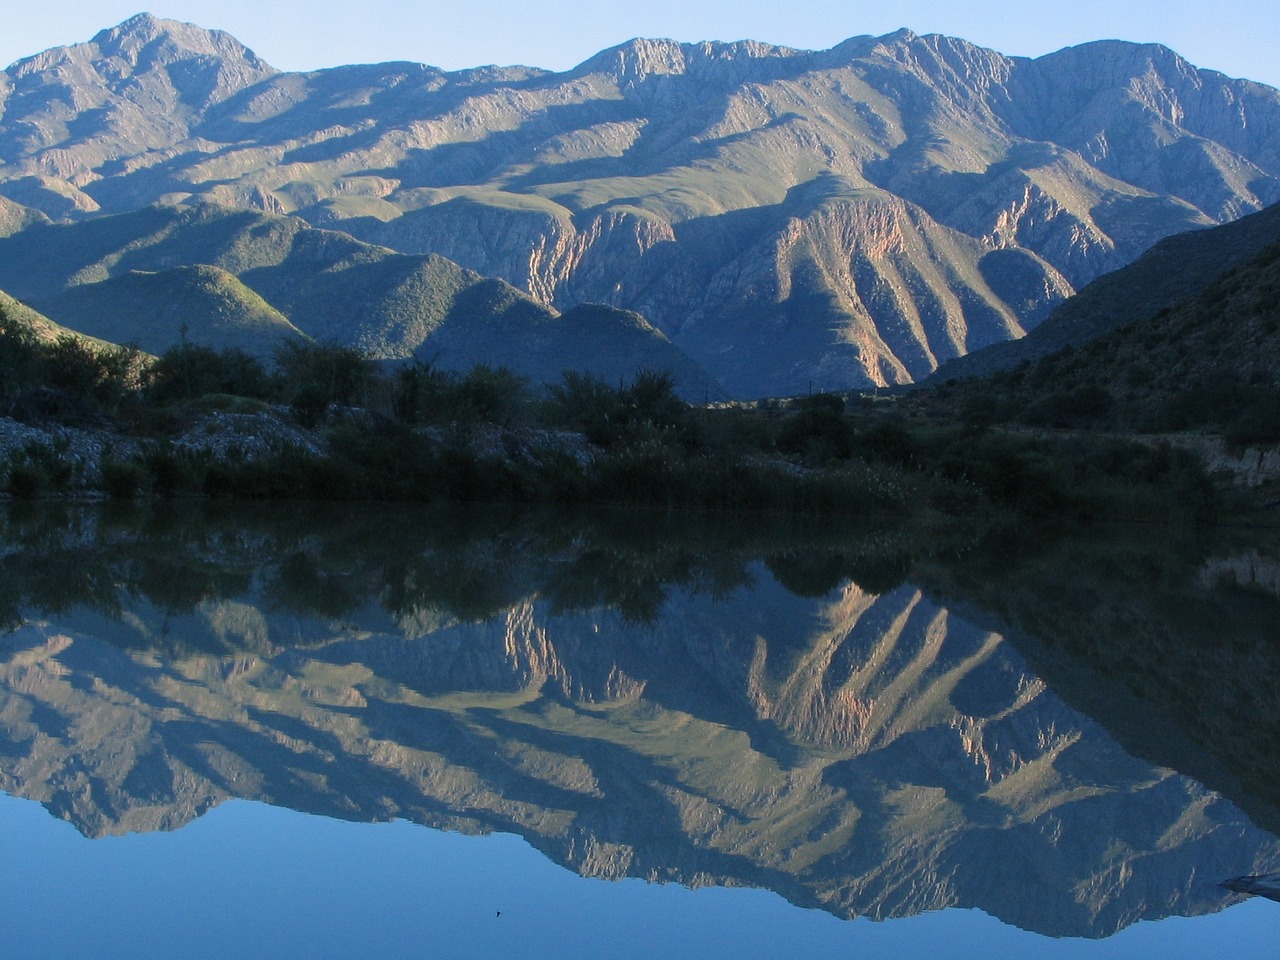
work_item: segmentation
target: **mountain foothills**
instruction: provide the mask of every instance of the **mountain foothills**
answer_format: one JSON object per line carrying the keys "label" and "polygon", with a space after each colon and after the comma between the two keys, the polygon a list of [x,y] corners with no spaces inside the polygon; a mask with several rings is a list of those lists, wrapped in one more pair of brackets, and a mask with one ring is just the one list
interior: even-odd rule
{"label": "mountain foothills", "polygon": [[70,224],[40,223],[0,240],[0,287],[52,320],[77,331],[158,354],[185,341],[219,349],[236,347],[266,359],[289,340],[312,339],[357,348],[374,359],[420,358],[447,369],[464,369],[480,362],[503,365],[535,380],[555,380],[563,369],[583,370],[613,382],[642,368],[669,370],[682,392],[700,399],[721,394],[695,363],[637,314],[598,304],[584,305],[559,313],[499,280],[482,277],[436,255],[407,255],[360,242],[343,233],[313,228],[300,219],[206,205],[157,207]]}
{"label": "mountain foothills", "polygon": [[[1099,41],[1033,60],[1010,57],[941,36],[856,37],[828,51],[800,51],[751,42],[687,44],[639,39],[603,52],[567,72],[490,67],[448,73],[409,63],[350,66],[304,74],[279,73],[226,34],[141,15],[84,43],[25,58],[0,75],[0,232],[30,240],[45,218],[79,220],[195,201],[298,217],[413,256],[435,255],[509,283],[546,311],[599,303],[630,312],[605,322],[669,339],[731,395],[745,397],[918,381],[952,358],[1023,335],[1079,287],[1133,260],[1162,237],[1235,219],[1280,199],[1280,92],[1195,68],[1164,47]],[[311,333],[301,305],[292,308],[225,263],[189,256],[174,266],[221,265],[301,330]],[[501,325],[485,346],[524,335],[524,327]]]}
{"label": "mountain foothills", "polygon": [[[1218,281],[1240,288],[1261,278],[1245,269],[1252,263],[1272,257],[1280,240],[1280,204],[1220,227],[1187,232],[1163,239],[1130,265],[1098,278],[1057,308],[1025,338],[996,345],[950,362],[934,378],[974,376],[1013,368],[1026,361],[1034,361],[1069,347],[1079,347],[1132,323],[1142,323],[1154,318],[1150,325],[1160,327],[1170,312],[1204,293]],[[1216,335],[1230,337],[1238,319],[1235,310],[1219,310],[1205,321],[1217,325]],[[1236,355],[1246,364],[1249,358],[1243,352]],[[1265,346],[1264,338],[1254,346]]]}

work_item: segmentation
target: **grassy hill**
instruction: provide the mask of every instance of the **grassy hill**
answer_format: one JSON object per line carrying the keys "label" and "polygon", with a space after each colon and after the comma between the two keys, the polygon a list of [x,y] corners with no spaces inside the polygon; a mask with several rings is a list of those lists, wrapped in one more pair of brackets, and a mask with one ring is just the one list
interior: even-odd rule
{"label": "grassy hill", "polygon": [[271,357],[284,341],[309,339],[288,319],[230,273],[214,266],[200,265],[153,273],[135,271],[97,283],[76,286],[41,303],[48,314],[81,332],[105,341],[132,345],[156,355],[183,341],[219,349],[238,348],[261,358]]}
{"label": "grassy hill", "polygon": [[34,309],[0,290],[0,314],[7,323],[16,323],[28,330],[42,343],[52,343],[62,336],[70,336],[89,341],[94,339],[60,325]]}
{"label": "grassy hill", "polygon": [[1280,204],[1225,226],[1186,233],[1163,241],[1132,265],[1101,278],[1062,305],[1023,341],[996,345],[949,364],[933,377],[917,401],[935,414],[960,417],[975,423],[1018,423],[1031,426],[1145,433],[1193,430],[1223,434],[1231,445],[1280,442],[1280,209]]}
{"label": "grassy hill", "polygon": [[24,229],[34,223],[47,222],[48,218],[38,211],[21,205],[0,195],[0,237],[10,235]]}

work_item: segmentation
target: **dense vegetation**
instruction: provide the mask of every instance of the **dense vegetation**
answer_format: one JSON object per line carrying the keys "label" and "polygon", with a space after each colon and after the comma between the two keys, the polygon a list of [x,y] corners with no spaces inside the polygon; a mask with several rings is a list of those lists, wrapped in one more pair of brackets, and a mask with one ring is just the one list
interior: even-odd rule
{"label": "dense vegetation", "polygon": [[[480,365],[462,374],[419,363],[384,369],[349,347],[293,341],[279,350],[270,366],[243,352],[184,344],[155,359],[69,337],[44,342],[17,321],[0,321],[0,413],[22,421],[78,424],[115,437],[97,470],[71,466],[54,448],[31,444],[4,463],[0,479],[12,496],[35,497],[87,486],[114,497],[161,496],[596,503],[851,515],[991,515],[1078,519],[1100,516],[1201,519],[1212,509],[1213,491],[1191,458],[1166,448],[1136,446],[1116,440],[1038,440],[976,426],[912,424],[872,401],[823,394],[792,400],[698,409],[678,397],[671,376],[650,370],[616,386],[584,373],[566,372],[558,384],[538,390],[506,368]],[[216,452],[198,442],[201,429],[212,432],[220,414],[250,415],[287,426],[310,442],[282,442],[255,454],[234,447]]]}

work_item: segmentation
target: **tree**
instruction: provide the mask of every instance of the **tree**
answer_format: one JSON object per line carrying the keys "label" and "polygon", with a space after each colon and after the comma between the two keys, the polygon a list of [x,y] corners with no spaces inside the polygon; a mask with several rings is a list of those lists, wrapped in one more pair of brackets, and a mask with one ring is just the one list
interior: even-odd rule
{"label": "tree", "polygon": [[376,379],[374,362],[357,349],[332,343],[322,343],[289,341],[276,352],[276,379],[282,399],[293,407],[296,415],[305,423],[315,424],[331,405],[352,406],[364,404]]}

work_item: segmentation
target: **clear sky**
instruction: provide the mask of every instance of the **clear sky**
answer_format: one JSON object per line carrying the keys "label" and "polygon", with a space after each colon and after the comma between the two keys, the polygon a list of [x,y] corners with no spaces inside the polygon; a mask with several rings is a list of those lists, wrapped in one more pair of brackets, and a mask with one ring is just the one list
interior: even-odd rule
{"label": "clear sky", "polygon": [[945,32],[1014,55],[1035,56],[1087,40],[1115,38],[1167,44],[1199,66],[1280,86],[1280,4],[1275,0],[1024,0],[1018,4],[1002,0],[874,0],[649,0],[643,3],[599,4],[567,0],[261,0],[1,0],[0,64],[52,47],[82,41],[146,8],[156,15],[228,31],[279,69],[298,70],[382,60],[412,60],[451,69],[487,64],[528,64],[562,71],[605,48],[636,36],[667,37],[683,41],[753,39],[804,48],[827,48],[853,35],[886,33],[905,26],[919,33]]}

